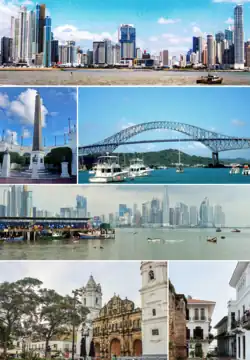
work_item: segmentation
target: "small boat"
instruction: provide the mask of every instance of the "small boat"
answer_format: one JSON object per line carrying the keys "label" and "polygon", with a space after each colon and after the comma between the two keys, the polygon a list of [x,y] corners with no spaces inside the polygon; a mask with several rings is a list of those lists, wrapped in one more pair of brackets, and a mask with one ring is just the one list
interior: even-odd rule
{"label": "small boat", "polygon": [[226,237],[225,236],[221,236],[221,239],[225,239]]}
{"label": "small boat", "polygon": [[233,165],[229,172],[230,175],[233,175],[240,174],[240,169],[238,165]]}
{"label": "small boat", "polygon": [[107,156],[102,156],[98,158],[98,162],[97,162],[95,174],[88,179],[92,183],[104,183],[121,182],[125,181],[128,176],[128,171],[123,171],[119,163],[118,158],[117,156],[111,156],[105,155]]}
{"label": "small boat", "polygon": [[207,242],[216,243],[217,243],[217,237],[207,237]]}
{"label": "small boat", "polygon": [[222,231],[221,228],[217,228],[216,231],[217,232],[221,232]]}
{"label": "small boat", "polygon": [[6,238],[5,237],[4,242],[11,243],[20,243],[24,241],[24,237],[22,236],[18,237],[12,237]]}
{"label": "small boat", "polygon": [[242,175],[247,176],[249,176],[250,174],[250,170],[248,165],[244,165],[242,172]]}
{"label": "small boat", "polygon": [[242,231],[238,229],[234,229],[230,232],[239,233]]}
{"label": "small boat", "polygon": [[150,243],[161,243],[162,239],[158,238],[153,238],[155,239],[149,238],[146,240]]}
{"label": "small boat", "polygon": [[52,238],[59,238],[63,236],[59,233],[53,233],[52,236]]}
{"label": "small boat", "polygon": [[208,74],[207,76],[203,76],[198,79],[197,79],[196,83],[199,84],[206,84],[211,85],[222,84],[223,80],[223,78],[216,75],[214,75]]}

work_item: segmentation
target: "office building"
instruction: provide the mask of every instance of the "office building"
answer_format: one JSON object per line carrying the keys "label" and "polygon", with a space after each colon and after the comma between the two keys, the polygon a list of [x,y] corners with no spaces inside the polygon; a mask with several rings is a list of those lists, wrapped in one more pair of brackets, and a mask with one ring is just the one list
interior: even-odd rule
{"label": "office building", "polygon": [[60,41],[52,39],[54,40],[51,41],[51,61],[52,65],[55,64],[57,64],[59,61],[59,42]]}
{"label": "office building", "polygon": [[12,52],[13,50],[13,39],[6,37],[2,37],[1,40],[1,63],[4,64],[8,64],[12,62],[13,60]]}
{"label": "office building", "polygon": [[46,67],[50,67],[51,65],[51,18],[47,16],[45,19],[44,26],[44,33],[43,38],[44,42],[43,49],[43,65]]}
{"label": "office building", "polygon": [[97,42],[93,42],[93,64],[98,65],[104,65],[105,63],[106,58],[105,51],[105,42],[103,41],[95,41]]}
{"label": "office building", "polygon": [[215,60],[214,43],[214,39],[213,35],[207,35],[207,57],[208,67],[213,67],[215,64]]}
{"label": "office building", "polygon": [[121,59],[126,60],[132,60],[136,58],[136,30],[134,26],[132,25],[121,25],[119,29],[119,42],[121,46]]}
{"label": "office building", "polygon": [[235,34],[234,41],[234,68],[237,69],[244,69],[244,39],[243,18],[243,6],[238,4],[235,8],[234,13],[234,36]]}

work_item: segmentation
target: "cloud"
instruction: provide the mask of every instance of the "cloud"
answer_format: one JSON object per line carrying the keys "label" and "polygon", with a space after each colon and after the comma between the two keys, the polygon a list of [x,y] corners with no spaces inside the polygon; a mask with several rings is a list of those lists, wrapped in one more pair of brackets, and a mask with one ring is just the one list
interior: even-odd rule
{"label": "cloud", "polygon": [[[9,103],[7,108],[8,112],[8,115],[17,117],[20,121],[20,123],[31,126],[34,124],[35,99],[36,94],[36,90],[32,89],[28,89],[24,91],[17,97],[17,99],[11,102],[8,99]],[[42,122],[42,126],[45,127],[46,125],[46,116],[48,113],[48,111],[44,105],[42,104],[41,108]],[[7,101],[7,99],[4,100]]]}
{"label": "cloud", "polygon": [[10,36],[10,30],[11,18],[12,16],[16,17],[18,14],[19,6],[17,6],[17,3],[13,2],[5,2],[4,0],[0,0],[0,25],[1,23],[0,30],[0,38],[4,36]]}
{"label": "cloud", "polygon": [[162,34],[162,36],[165,39],[167,39],[167,43],[173,45],[179,45],[185,43],[191,43],[191,37],[182,37],[174,34],[168,33]]}
{"label": "cloud", "polygon": [[59,113],[57,112],[50,112],[48,115],[52,117],[54,117],[58,116]]}
{"label": "cloud", "polygon": [[234,19],[229,17],[225,22],[225,23],[230,25],[233,24],[234,24]]}
{"label": "cloud", "polygon": [[9,99],[7,94],[1,93],[0,94],[0,108],[7,109],[9,105]]}
{"label": "cloud", "polygon": [[94,41],[101,41],[106,38],[116,42],[118,41],[118,34],[117,30],[114,34],[110,34],[109,32],[104,32],[100,33],[100,34],[78,29],[77,27],[67,24],[65,25],[59,26],[55,28],[54,27],[53,33],[55,37],[59,40],[64,41],[73,40],[77,42],[85,40]]}
{"label": "cloud", "polygon": [[7,129],[5,133],[5,141],[8,143],[12,143],[16,145],[18,144],[18,136],[17,132],[13,131],[9,129]]}
{"label": "cloud", "polygon": [[122,125],[121,129],[122,127],[122,131],[123,130],[135,125],[137,124],[130,122],[129,122],[126,124]]}
{"label": "cloud", "polygon": [[237,120],[232,120],[231,123],[232,125],[240,127],[244,126],[247,124],[243,121],[239,120],[235,119]]}
{"label": "cloud", "polygon": [[158,37],[154,36],[150,36],[152,37],[149,37],[149,41],[154,42],[158,41]]}
{"label": "cloud", "polygon": [[182,20],[180,19],[170,19],[162,17],[160,18],[159,18],[157,22],[160,24],[166,24],[164,25],[169,24],[173,24],[178,23]]}
{"label": "cloud", "polygon": [[24,128],[22,132],[22,135],[24,139],[32,137],[31,136],[31,134],[29,130],[25,128]]}

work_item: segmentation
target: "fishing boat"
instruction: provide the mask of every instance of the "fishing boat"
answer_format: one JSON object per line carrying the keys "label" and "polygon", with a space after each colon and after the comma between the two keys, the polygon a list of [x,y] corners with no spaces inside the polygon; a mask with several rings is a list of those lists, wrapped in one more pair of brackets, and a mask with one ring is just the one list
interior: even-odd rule
{"label": "fishing boat", "polygon": [[197,84],[202,84],[213,85],[222,84],[223,80],[223,78],[216,75],[207,74],[209,75],[205,76],[201,76],[198,80],[197,78]]}
{"label": "fishing boat", "polygon": [[229,172],[230,175],[233,175],[240,174],[240,169],[238,165],[232,165],[232,167]]}
{"label": "fishing boat", "polygon": [[[184,173],[184,169],[182,163],[181,165],[181,161],[180,146],[179,148],[179,162],[176,166],[176,173]],[[180,144],[180,139],[179,142]]]}
{"label": "fishing boat", "polygon": [[234,229],[230,232],[236,233],[240,233],[242,231],[238,229]]}
{"label": "fishing boat", "polygon": [[242,172],[242,175],[247,176],[249,176],[250,174],[250,170],[248,165],[244,165]]}
{"label": "fishing boat", "polygon": [[149,238],[146,240],[150,243],[161,243],[162,239],[159,238],[155,238],[151,239],[153,238]]}
{"label": "fishing boat", "polygon": [[22,236],[18,237],[9,237],[4,239],[4,242],[9,243],[20,243],[24,241],[24,237]]}
{"label": "fishing boat", "polygon": [[207,242],[216,243],[217,243],[217,237],[207,237]]}
{"label": "fishing boat", "polygon": [[123,171],[119,163],[118,158],[117,156],[113,156],[105,155],[107,156],[102,156],[98,158],[98,162],[97,162],[95,174],[89,178],[89,182],[94,183],[103,183],[122,182],[126,180],[128,176],[128,171]]}
{"label": "fishing boat", "polygon": [[130,167],[127,169],[129,173],[129,176],[133,178],[138,177],[142,177],[149,176],[152,171],[150,168],[145,166],[143,160],[138,158],[131,160]]}
{"label": "fishing boat", "polygon": [[221,232],[222,231],[221,228],[216,228],[216,232]]}

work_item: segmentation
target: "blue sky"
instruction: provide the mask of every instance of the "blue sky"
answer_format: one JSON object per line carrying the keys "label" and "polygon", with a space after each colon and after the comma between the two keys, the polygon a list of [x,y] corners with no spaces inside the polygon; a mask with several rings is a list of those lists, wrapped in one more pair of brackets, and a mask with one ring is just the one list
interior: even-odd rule
{"label": "blue sky", "polygon": [[[124,87],[110,88],[101,87],[97,88],[79,88],[79,145],[89,145],[104,139],[127,127],[145,122],[156,121],[173,121],[186,123],[230,136],[243,137],[248,137],[250,133],[249,104],[250,88],[231,88],[227,87],[217,88],[203,88],[177,87],[173,88],[165,87]],[[117,151],[139,151],[154,151],[172,148],[179,148],[178,142],[171,143],[161,143],[120,146]],[[180,133],[162,130],[160,131],[149,131],[138,135],[130,140],[152,140],[184,137]],[[180,143],[181,151],[192,155],[211,156],[210,151],[199,143]],[[221,157],[239,157],[244,156],[250,159],[250,152],[246,150],[240,150],[221,153]]]}
{"label": "blue sky", "polygon": [[55,88],[52,87],[48,88],[44,87],[38,88],[28,88],[10,87],[6,88],[2,87],[0,90],[0,134],[2,139],[2,131],[5,130],[5,137],[7,141],[11,141],[13,133],[13,142],[21,144],[21,137],[23,134],[23,145],[27,146],[32,144],[34,116],[35,100],[36,92],[38,89],[43,103],[42,108],[42,118],[43,126],[42,135],[46,142],[45,141],[46,146],[53,145],[55,144],[55,135],[57,144],[64,144],[64,134],[68,129],[68,118],[71,118],[71,127],[76,123],[77,110],[76,101],[76,89],[74,88],[59,87]]}
{"label": "blue sky", "polygon": [[[48,10],[48,14],[52,17],[52,28],[56,37],[61,40],[75,40],[85,49],[92,47],[92,40],[100,40],[106,37],[110,37],[113,41],[117,41],[117,29],[121,23],[135,24],[137,31],[137,45],[144,49],[157,53],[163,49],[169,49],[172,55],[176,55],[189,49],[192,45],[192,36],[201,34],[204,36],[208,33],[214,33],[220,30],[224,30],[232,21],[234,6],[241,1],[237,0],[159,0],[150,1],[140,0],[128,0],[124,1],[110,0],[93,0],[89,1],[75,0],[46,0],[45,2]],[[0,32],[0,36],[3,34],[8,35],[10,20],[10,15],[14,14],[17,10],[15,0],[9,1],[4,0],[5,2],[0,4],[0,18],[2,21]],[[250,0],[243,0],[245,24],[250,24]],[[23,3],[30,4],[27,8],[31,9],[36,5],[32,1],[27,0]],[[246,38],[250,38],[250,30],[249,26],[245,26]]]}

